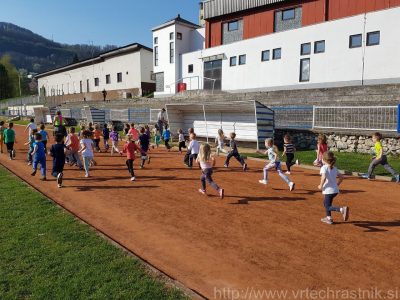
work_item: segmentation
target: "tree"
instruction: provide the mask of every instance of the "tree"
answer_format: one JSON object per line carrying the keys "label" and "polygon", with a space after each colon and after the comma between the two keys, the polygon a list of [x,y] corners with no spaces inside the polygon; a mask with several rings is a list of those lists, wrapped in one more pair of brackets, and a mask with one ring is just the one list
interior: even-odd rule
{"label": "tree", "polygon": [[9,83],[11,90],[11,95],[8,97],[16,97],[20,95],[19,82],[19,75],[17,70],[13,64],[11,62],[11,56],[7,54],[3,55],[0,59],[0,64],[4,66],[7,72]]}
{"label": "tree", "polygon": [[3,99],[11,98],[12,96],[12,88],[10,82],[10,81],[6,67],[2,64],[0,64],[0,100]]}
{"label": "tree", "polygon": [[77,54],[75,53],[72,60],[72,63],[78,63],[79,62],[79,58]]}

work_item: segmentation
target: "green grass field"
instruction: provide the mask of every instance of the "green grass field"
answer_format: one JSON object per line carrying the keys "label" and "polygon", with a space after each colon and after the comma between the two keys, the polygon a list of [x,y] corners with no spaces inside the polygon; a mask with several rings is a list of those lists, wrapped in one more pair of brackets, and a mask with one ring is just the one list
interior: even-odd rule
{"label": "green grass field", "polygon": [[79,222],[40,194],[32,189],[1,167],[0,174],[0,299],[188,299],[183,293],[175,289],[166,287],[163,283],[151,277],[139,262],[97,235],[91,228]]}
{"label": "green grass field", "polygon": [[[355,172],[366,173],[368,169],[371,159],[370,155],[355,153],[349,153],[335,152],[335,156],[337,157],[337,165],[338,169]],[[308,151],[300,151],[296,152],[295,157],[300,160],[301,164],[312,165],[316,157],[316,153],[313,149]],[[400,170],[400,158],[389,157],[388,160],[392,167],[399,172]],[[387,176],[391,175],[381,166],[378,166],[375,170],[375,175],[382,175]],[[253,153],[243,153],[244,156],[260,158],[265,158],[267,156]],[[285,158],[282,158],[282,161],[285,161]]]}

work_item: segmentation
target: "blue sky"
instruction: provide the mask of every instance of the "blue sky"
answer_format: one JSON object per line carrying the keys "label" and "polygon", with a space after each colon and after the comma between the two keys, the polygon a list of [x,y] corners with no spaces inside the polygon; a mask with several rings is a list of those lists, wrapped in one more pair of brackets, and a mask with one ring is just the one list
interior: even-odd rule
{"label": "blue sky", "polygon": [[198,24],[198,7],[199,0],[115,0],[111,1],[99,0],[0,0],[0,21],[9,22],[28,29],[34,32],[57,42],[72,44],[81,43],[100,45],[111,44],[121,46],[135,42],[151,46],[151,28],[177,16],[179,12],[183,18]]}

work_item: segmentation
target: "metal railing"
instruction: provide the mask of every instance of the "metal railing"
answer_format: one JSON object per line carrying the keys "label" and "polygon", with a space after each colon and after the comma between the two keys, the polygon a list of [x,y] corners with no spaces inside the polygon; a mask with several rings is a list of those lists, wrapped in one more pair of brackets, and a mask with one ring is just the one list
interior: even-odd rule
{"label": "metal railing", "polygon": [[339,106],[335,107],[321,106],[314,106],[313,111],[313,128],[318,129],[333,129],[356,130],[386,131],[395,132],[398,130],[398,117],[399,111],[398,106]]}
{"label": "metal railing", "polygon": [[275,112],[275,128],[290,129],[313,129],[313,106],[275,106],[270,108]]}
{"label": "metal railing", "polygon": [[[189,77],[185,77],[181,78],[174,82],[170,84],[166,85],[166,88],[170,88],[169,89],[170,94],[172,94],[172,87],[175,87],[177,84],[182,82],[182,84],[185,80],[189,80],[189,86],[188,90],[203,90],[204,88],[204,80],[207,80],[212,81],[212,94],[214,94],[215,85],[216,79],[206,77],[196,76],[191,76]],[[197,79],[197,87],[196,89],[192,89],[192,81],[193,79]],[[201,80],[199,79],[203,79],[202,85],[201,83],[200,85]]]}

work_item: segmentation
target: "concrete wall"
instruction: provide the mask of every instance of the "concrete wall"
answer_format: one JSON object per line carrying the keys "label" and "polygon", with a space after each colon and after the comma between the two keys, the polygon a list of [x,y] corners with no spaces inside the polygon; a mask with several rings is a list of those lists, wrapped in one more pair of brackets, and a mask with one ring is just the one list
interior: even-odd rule
{"label": "concrete wall", "polygon": [[[225,54],[222,73],[222,90],[232,92],[270,91],[279,90],[339,87],[367,84],[400,83],[400,58],[398,54],[400,50],[400,36],[395,29],[400,27],[400,7],[385,10],[300,28],[242,41],[230,44],[189,53],[182,55],[182,77],[191,76],[203,77],[203,62],[201,58],[219,54]],[[323,53],[300,56],[300,50],[301,44],[311,42],[314,48],[314,41],[325,40],[325,52]],[[306,82],[299,82],[300,66],[301,58],[310,58],[310,80]],[[266,50],[271,50],[271,57],[273,48],[282,48],[282,58],[278,60],[271,60],[261,63],[261,51]],[[366,32],[380,31],[380,45],[374,46],[366,46]],[[349,49],[349,35],[363,33],[363,47]],[[246,65],[229,67],[229,57],[243,55],[247,56]],[[186,68],[190,64],[194,64],[194,74],[189,74]],[[200,86],[192,85],[191,90],[202,89],[202,83]]]}

